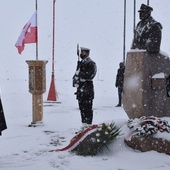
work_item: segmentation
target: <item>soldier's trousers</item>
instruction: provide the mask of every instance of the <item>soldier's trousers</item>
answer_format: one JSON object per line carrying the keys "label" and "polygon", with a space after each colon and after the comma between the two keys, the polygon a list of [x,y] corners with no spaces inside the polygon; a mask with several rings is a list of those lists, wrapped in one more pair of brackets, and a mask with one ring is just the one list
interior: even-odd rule
{"label": "soldier's trousers", "polygon": [[93,99],[88,99],[90,100],[78,100],[80,112],[81,114],[81,119],[82,123],[92,124],[93,116],[93,112],[92,108],[93,104]]}
{"label": "soldier's trousers", "polygon": [[121,105],[122,103],[122,99],[123,87],[118,87],[118,91],[119,103],[117,104]]}

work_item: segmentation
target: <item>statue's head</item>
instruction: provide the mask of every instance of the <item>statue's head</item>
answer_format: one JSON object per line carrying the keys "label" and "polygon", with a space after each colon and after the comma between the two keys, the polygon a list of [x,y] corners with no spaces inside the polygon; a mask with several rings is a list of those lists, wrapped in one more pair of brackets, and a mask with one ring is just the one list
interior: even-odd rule
{"label": "statue's head", "polygon": [[152,10],[153,12],[153,8],[147,5],[143,4],[142,4],[139,11],[137,12],[139,12],[139,16],[141,20],[144,20],[150,17],[151,15]]}

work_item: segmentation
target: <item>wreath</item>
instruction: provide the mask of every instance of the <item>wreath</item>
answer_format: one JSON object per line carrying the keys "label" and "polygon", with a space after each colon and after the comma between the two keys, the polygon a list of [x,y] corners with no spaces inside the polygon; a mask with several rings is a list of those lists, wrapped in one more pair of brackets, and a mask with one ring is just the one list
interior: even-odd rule
{"label": "wreath", "polygon": [[120,128],[117,128],[115,124],[113,122],[109,124],[104,123],[97,125],[93,125],[81,131],[75,136],[71,139],[70,143],[65,147],[61,149],[53,150],[51,150],[51,152],[66,151],[66,150],[74,153],[78,155],[86,156],[90,155],[93,156],[97,155],[99,151],[101,151],[105,146],[108,150],[109,149],[108,146],[111,142],[113,142],[120,133]]}
{"label": "wreath", "polygon": [[140,118],[130,119],[128,121],[127,126],[135,132],[133,135],[140,136],[147,136],[152,135],[158,132],[158,131],[162,132],[166,132],[170,133],[170,126],[166,120],[162,120],[156,117],[152,116],[147,116],[149,117],[144,116]]}
{"label": "wreath", "polygon": [[93,156],[95,155],[105,147],[109,150],[108,145],[109,144],[114,140],[116,139],[116,138],[120,133],[120,129],[116,127],[114,123],[109,124],[103,123],[97,127],[96,131],[90,134],[71,151],[74,152],[78,155],[82,155],[85,156],[89,155]]}

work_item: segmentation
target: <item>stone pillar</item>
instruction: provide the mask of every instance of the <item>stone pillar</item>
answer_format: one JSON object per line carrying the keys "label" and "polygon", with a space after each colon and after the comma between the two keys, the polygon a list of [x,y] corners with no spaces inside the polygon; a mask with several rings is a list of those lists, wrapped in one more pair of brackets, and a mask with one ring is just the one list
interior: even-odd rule
{"label": "stone pillar", "polygon": [[32,97],[32,109],[33,113],[32,116],[32,124],[34,124],[38,122],[41,122],[43,118],[43,94],[40,94],[36,93],[38,94],[33,94]]}
{"label": "stone pillar", "polygon": [[[168,116],[170,117],[170,97],[167,97],[166,86],[166,78],[170,73],[170,58],[161,54],[150,54],[144,51],[137,51],[139,52],[133,51],[135,52],[128,52],[127,55],[124,82],[123,106],[129,118],[138,118],[142,116],[151,116],[151,115],[159,117]],[[162,74],[165,76],[160,78],[159,79],[159,75],[156,79],[154,76],[158,74]]]}
{"label": "stone pillar", "polygon": [[32,121],[30,126],[36,126],[42,124],[43,114],[43,94],[46,90],[46,65],[47,61],[35,60],[29,60],[31,61],[26,61],[29,67],[29,91],[32,95]]}

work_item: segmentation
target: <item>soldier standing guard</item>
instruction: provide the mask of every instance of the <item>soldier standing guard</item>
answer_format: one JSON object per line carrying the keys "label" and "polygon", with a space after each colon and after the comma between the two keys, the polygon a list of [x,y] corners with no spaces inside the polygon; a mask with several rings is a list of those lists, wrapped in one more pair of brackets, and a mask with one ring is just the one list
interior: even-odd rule
{"label": "soldier standing guard", "polygon": [[[89,57],[90,51],[90,49],[82,47],[81,46],[81,51],[80,58],[83,60],[79,61],[78,60],[77,69],[75,74],[73,77],[73,87],[77,87],[77,91],[75,94],[78,101],[81,116],[82,126],[82,127],[86,127],[92,124],[93,116],[93,111],[92,107],[93,105],[94,93],[93,78],[95,77],[97,70],[96,63]],[[78,51],[78,57],[79,55],[79,49]]]}
{"label": "soldier standing guard", "polygon": [[160,50],[161,39],[161,35],[162,25],[158,22],[153,19],[151,15],[151,13],[153,10],[153,8],[144,4],[142,4],[139,11],[139,16],[141,20],[137,25],[134,31],[134,38],[132,44],[131,49],[140,49],[147,50],[147,52],[152,53],[158,53]]}

